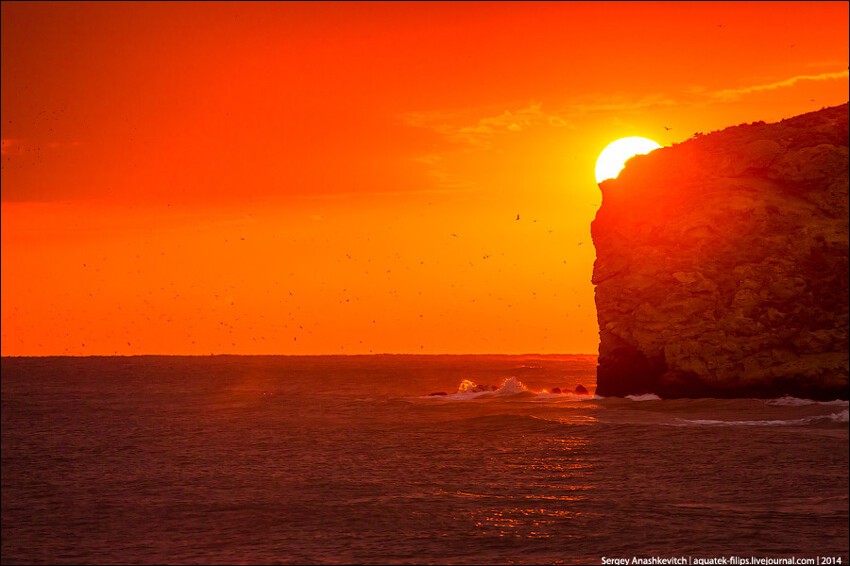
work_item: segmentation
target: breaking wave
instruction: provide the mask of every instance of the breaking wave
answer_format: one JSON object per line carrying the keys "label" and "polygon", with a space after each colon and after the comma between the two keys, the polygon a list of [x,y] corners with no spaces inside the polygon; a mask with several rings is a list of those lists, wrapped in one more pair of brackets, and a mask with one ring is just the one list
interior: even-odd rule
{"label": "breaking wave", "polygon": [[493,386],[478,384],[473,381],[465,379],[461,382],[456,393],[447,397],[453,398],[473,398],[485,395],[500,396],[521,394],[529,391],[525,385],[515,377],[505,378],[500,386]]}
{"label": "breaking wave", "polygon": [[498,398],[514,396],[524,396],[535,402],[597,400],[602,398],[591,394],[566,391],[555,389],[551,393],[548,389],[532,390],[516,377],[509,377],[504,379],[499,386],[480,384],[468,379],[462,380],[455,393],[449,394],[442,392],[431,394],[425,397],[458,400],[463,400],[483,398]]}
{"label": "breaking wave", "polygon": [[838,413],[827,414],[795,419],[775,420],[737,420],[733,421],[702,419],[676,419],[675,423],[681,426],[694,425],[719,426],[802,426],[816,424],[848,423],[848,410],[846,409]]}
{"label": "breaking wave", "polygon": [[661,400],[661,398],[657,395],[649,393],[650,394],[633,395],[629,395],[625,398],[635,401],[650,401]]}
{"label": "breaking wave", "polygon": [[819,401],[788,396],[783,396],[785,397],[765,401],[765,405],[776,406],[803,406],[815,404],[826,405],[843,406],[847,407],[850,402],[838,399],[831,401]]}

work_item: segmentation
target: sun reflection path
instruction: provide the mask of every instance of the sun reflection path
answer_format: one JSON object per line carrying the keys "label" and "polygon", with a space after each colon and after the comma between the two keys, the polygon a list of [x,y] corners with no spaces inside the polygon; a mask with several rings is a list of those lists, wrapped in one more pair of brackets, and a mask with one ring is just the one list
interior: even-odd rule
{"label": "sun reflection path", "polygon": [[585,512],[582,503],[587,500],[589,491],[593,490],[592,474],[593,466],[587,454],[589,439],[567,437],[546,439],[546,446],[538,446],[536,451],[523,451],[531,456],[529,459],[517,458],[518,454],[514,453],[511,460],[503,463],[509,478],[514,480],[513,485],[488,485],[482,490],[458,490],[453,495],[469,499],[472,510],[469,518],[482,534],[502,538],[526,538],[545,539],[554,537],[567,538],[582,536]]}

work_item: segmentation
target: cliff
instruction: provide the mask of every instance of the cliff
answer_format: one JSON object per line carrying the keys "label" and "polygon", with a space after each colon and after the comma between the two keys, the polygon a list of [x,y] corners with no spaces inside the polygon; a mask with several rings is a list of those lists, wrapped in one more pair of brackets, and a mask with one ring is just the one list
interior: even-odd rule
{"label": "cliff", "polygon": [[618,178],[601,182],[603,201],[591,228],[597,255],[593,273],[600,334],[597,393],[606,396],[653,393],[663,397],[776,397],[784,395],[820,399],[848,399],[848,104],[768,124],[757,123],[732,127],[631,159]]}

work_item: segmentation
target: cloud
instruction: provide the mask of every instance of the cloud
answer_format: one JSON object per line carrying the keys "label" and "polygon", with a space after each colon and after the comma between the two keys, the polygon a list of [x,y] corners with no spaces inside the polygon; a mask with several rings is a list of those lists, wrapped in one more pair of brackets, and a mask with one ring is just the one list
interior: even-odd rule
{"label": "cloud", "polygon": [[402,116],[403,121],[411,126],[433,130],[453,142],[483,149],[491,147],[493,139],[499,135],[507,133],[517,133],[537,126],[562,127],[569,127],[570,123],[565,117],[556,113],[544,111],[541,103],[532,103],[527,106],[516,109],[507,109],[495,114],[481,116],[482,111],[468,110],[453,113],[439,112],[423,112],[406,114]]}
{"label": "cloud", "polygon": [[653,94],[636,99],[625,97],[617,97],[613,96],[605,99],[596,99],[591,102],[577,101],[569,103],[568,110],[563,111],[562,114],[570,117],[584,115],[591,113],[602,112],[612,112],[640,110],[653,108],[673,106],[682,102],[671,97]]}
{"label": "cloud", "polygon": [[698,87],[688,91],[671,94],[654,93],[637,98],[625,94],[576,98],[566,101],[558,108],[544,110],[541,103],[532,103],[524,107],[493,112],[493,109],[469,109],[452,112],[427,112],[409,113],[402,116],[402,120],[411,126],[429,129],[441,135],[448,140],[471,148],[489,149],[497,136],[517,133],[535,127],[571,127],[584,116],[595,113],[627,112],[683,105],[687,106],[719,100],[729,101],[754,93],[790,87],[800,82],[807,81],[848,80],[848,70],[815,74],[803,74],[768,83],[713,91]]}
{"label": "cloud", "polygon": [[773,90],[792,86],[802,81],[819,81],[843,79],[848,79],[848,70],[844,70],[839,72],[830,72],[813,75],[799,75],[775,82],[732,89],[725,89],[711,93],[712,97],[719,98],[725,100],[734,100],[746,95],[758,92]]}
{"label": "cloud", "polygon": [[544,109],[542,103],[532,103],[523,107],[493,112],[493,109],[468,109],[452,113],[442,112],[422,112],[405,114],[401,117],[407,125],[429,129],[439,134],[449,141],[471,149],[490,149],[498,136],[514,134],[538,127],[565,128],[575,128],[575,123],[591,113],[628,111],[671,106],[682,103],[671,97],[653,94],[636,99],[625,96],[589,97],[567,101],[558,109]]}
{"label": "cloud", "polygon": [[548,127],[573,129],[592,114],[615,114],[675,107],[687,108],[738,99],[751,94],[790,87],[805,81],[848,80],[848,70],[815,74],[802,74],[768,83],[716,90],[696,87],[671,93],[652,93],[637,97],[624,93],[609,93],[567,98],[557,107],[544,109],[542,103],[536,102],[511,109],[489,107],[458,110],[453,112],[438,111],[409,113],[400,117],[409,126],[431,130],[457,146],[450,149],[417,158],[419,162],[425,164],[436,179],[439,187],[448,189],[468,186],[463,179],[452,173],[443,157],[459,151],[491,150],[499,137],[517,134],[533,128]]}

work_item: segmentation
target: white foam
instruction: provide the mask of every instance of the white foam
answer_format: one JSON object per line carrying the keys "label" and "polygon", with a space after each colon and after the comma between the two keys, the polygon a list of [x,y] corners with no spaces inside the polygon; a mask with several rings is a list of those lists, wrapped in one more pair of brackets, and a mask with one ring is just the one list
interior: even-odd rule
{"label": "white foam", "polygon": [[827,415],[821,415],[797,419],[779,420],[761,420],[739,421],[706,420],[696,419],[676,419],[680,422],[694,425],[725,426],[798,426],[830,421],[838,423],[848,423],[848,409],[844,411]]}
{"label": "white foam", "polygon": [[444,396],[434,397],[437,398],[443,399],[462,400],[474,399],[486,395],[492,395],[492,392],[465,392],[463,393],[457,393],[451,394]]}
{"label": "white foam", "polygon": [[524,384],[514,377],[510,377],[505,379],[499,388],[495,392],[496,395],[510,395],[524,392],[529,390]]}
{"label": "white foam", "polygon": [[846,423],[850,422],[850,414],[846,408],[845,410],[840,413],[836,413],[827,416],[836,422],[842,423]]}
{"label": "white foam", "polygon": [[429,398],[438,398],[456,400],[464,400],[475,399],[481,397],[506,396],[527,392],[529,391],[527,387],[515,377],[510,377],[503,380],[500,386],[496,387],[481,385],[471,380],[466,379],[462,380],[456,393],[447,395],[436,395],[426,396]]}
{"label": "white foam", "polygon": [[[463,379],[459,385],[455,393],[446,395],[433,395],[425,396],[421,398],[430,398],[456,400],[467,400],[481,398],[504,397],[526,393],[530,401],[537,402],[562,401],[576,401],[599,400],[603,397],[589,394],[580,394],[568,391],[564,391],[560,393],[551,393],[545,389],[538,391],[531,390],[516,377],[509,377],[502,380],[500,386],[494,386],[479,384],[469,379]],[[655,396],[650,396],[646,399],[659,399]]]}
{"label": "white foam", "polygon": [[765,401],[765,405],[778,406],[802,406],[816,404],[835,406],[848,406],[850,402],[838,399],[831,401],[819,401],[788,396],[783,396],[785,397]]}
{"label": "white foam", "polygon": [[461,394],[473,392],[474,388],[478,387],[478,384],[470,380],[464,379],[459,385],[457,390],[457,394]]}
{"label": "white foam", "polygon": [[649,393],[651,394],[633,395],[629,395],[625,397],[633,401],[641,401],[662,400],[659,396]]}

